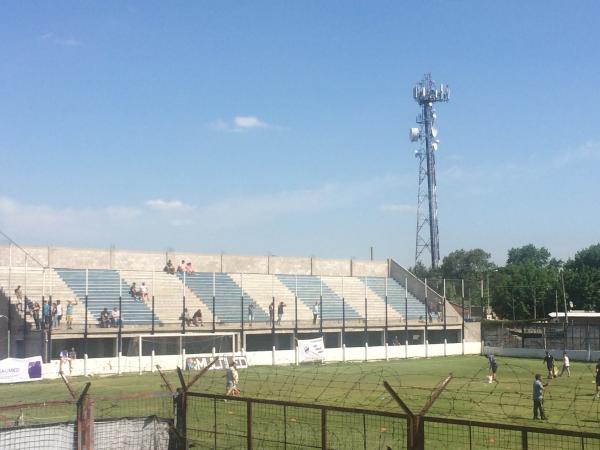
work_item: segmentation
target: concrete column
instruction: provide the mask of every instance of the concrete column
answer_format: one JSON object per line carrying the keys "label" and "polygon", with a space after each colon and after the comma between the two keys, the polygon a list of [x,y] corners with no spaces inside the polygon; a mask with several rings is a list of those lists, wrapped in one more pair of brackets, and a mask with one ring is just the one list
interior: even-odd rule
{"label": "concrete column", "polygon": [[138,337],[138,372],[141,376],[142,370],[142,339],[141,335],[139,336]]}

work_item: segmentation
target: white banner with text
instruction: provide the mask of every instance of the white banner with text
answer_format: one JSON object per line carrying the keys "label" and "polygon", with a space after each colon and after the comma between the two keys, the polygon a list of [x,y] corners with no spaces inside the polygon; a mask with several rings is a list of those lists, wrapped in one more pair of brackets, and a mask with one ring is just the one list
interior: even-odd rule
{"label": "white banner with text", "polygon": [[42,358],[40,356],[21,359],[13,358],[7,358],[0,361],[0,383],[11,383],[33,381],[37,381],[42,379]]}
{"label": "white banner with text", "polygon": [[324,359],[325,349],[323,337],[311,339],[305,340],[297,340],[298,346],[299,360],[300,362],[307,361],[321,361]]}

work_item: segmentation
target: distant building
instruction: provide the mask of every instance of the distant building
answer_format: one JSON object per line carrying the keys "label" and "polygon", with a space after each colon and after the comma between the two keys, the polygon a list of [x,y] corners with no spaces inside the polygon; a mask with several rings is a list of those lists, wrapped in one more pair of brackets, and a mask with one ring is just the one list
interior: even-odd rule
{"label": "distant building", "polygon": [[[572,311],[567,311],[566,316],[568,320],[569,324],[578,324],[582,325],[589,324],[600,324],[600,312],[590,312],[582,310],[570,310]],[[552,319],[553,322],[563,322],[565,318],[565,312],[553,312],[547,315]]]}

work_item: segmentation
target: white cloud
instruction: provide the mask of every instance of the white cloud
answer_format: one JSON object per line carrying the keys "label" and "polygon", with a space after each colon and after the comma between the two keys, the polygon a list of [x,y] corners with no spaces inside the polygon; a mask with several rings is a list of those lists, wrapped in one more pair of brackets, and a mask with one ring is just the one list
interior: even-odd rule
{"label": "white cloud", "polygon": [[600,159],[600,142],[594,141],[589,141],[575,149],[561,152],[555,155],[552,161],[554,168],[561,168],[571,163],[589,160],[596,160]]}
{"label": "white cloud", "polygon": [[226,121],[219,119],[209,124],[210,127],[218,131],[233,132],[237,133],[260,129],[269,129],[276,128],[275,126],[264,121],[255,116],[236,116],[230,121]]}
{"label": "white cloud", "polygon": [[193,208],[192,207],[178,200],[151,199],[145,202],[146,206],[152,209],[162,211],[173,211],[175,210],[180,211],[185,210]]}
{"label": "white cloud", "polygon": [[[287,190],[260,195],[248,195],[217,199],[203,205],[189,205],[179,200],[151,199],[140,206],[116,205],[101,207],[61,207],[25,203],[0,195],[0,228],[19,242],[30,244],[80,246],[103,246],[113,244],[129,247],[133,246],[155,248],[160,245],[176,245],[191,235],[216,234],[228,240],[230,235],[247,235],[252,240],[252,227],[258,224],[267,226],[282,217],[292,219],[325,213],[347,210],[376,202],[379,197],[398,187],[403,181],[395,177],[380,177],[371,179],[341,183],[331,182],[305,189]],[[186,233],[165,234],[165,230],[180,229]]]}
{"label": "white cloud", "polygon": [[408,204],[384,204],[379,206],[379,210],[386,212],[407,213],[416,213],[416,206]]}
{"label": "white cloud", "polygon": [[71,37],[66,37],[58,35],[54,32],[50,32],[40,36],[40,39],[51,43],[55,45],[69,47],[74,47],[81,46],[84,44],[79,40],[75,39]]}
{"label": "white cloud", "polygon": [[235,126],[242,129],[265,128],[269,126],[269,125],[254,116],[238,116],[233,119]]}

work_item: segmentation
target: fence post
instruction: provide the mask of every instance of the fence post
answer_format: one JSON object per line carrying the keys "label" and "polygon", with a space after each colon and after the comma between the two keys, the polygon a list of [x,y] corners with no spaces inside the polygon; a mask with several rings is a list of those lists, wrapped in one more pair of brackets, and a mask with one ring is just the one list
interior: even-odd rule
{"label": "fence post", "polygon": [[87,393],[92,383],[87,383],[82,393],[77,402],[77,450],[94,450],[94,445],[93,438],[94,434],[93,430],[94,426],[93,407],[93,403],[88,393]]}
{"label": "fence post", "polygon": [[186,426],[186,400],[187,394],[183,388],[177,388],[175,393],[173,397],[174,406],[175,410],[175,423],[176,439],[179,444],[176,448],[187,449]]}
{"label": "fence post", "polygon": [[521,442],[522,450],[527,450],[528,448],[528,439],[527,432],[526,430],[522,430],[521,433]]}
{"label": "fence post", "polygon": [[253,421],[252,412],[252,404],[251,400],[247,400],[247,448],[248,450],[252,450],[253,446],[252,431],[252,425]]}
{"label": "fence post", "polygon": [[321,408],[321,448],[326,450],[327,448],[327,415],[326,410],[325,408]]}

